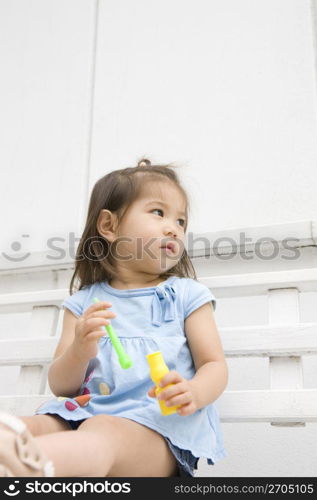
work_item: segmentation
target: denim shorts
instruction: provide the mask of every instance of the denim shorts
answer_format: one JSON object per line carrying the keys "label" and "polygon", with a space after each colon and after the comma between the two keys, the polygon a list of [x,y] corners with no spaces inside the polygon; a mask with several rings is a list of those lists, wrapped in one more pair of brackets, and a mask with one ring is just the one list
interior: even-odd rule
{"label": "denim shorts", "polygon": [[[197,469],[197,466],[199,458],[195,457],[190,450],[185,450],[178,447],[173,444],[168,438],[163,436],[165,439],[171,451],[176,458],[178,470],[176,476],[179,477],[194,477],[194,470]],[[76,421],[72,420],[67,420],[73,430],[76,430],[85,419]],[[213,462],[208,458],[208,463],[213,466]]]}
{"label": "denim shorts", "polygon": [[199,458],[195,457],[190,450],[185,450],[178,447],[173,444],[168,438],[163,436],[165,439],[171,451],[175,457],[177,462],[178,471],[176,475],[179,477],[194,477],[194,469],[197,469],[197,466]]}

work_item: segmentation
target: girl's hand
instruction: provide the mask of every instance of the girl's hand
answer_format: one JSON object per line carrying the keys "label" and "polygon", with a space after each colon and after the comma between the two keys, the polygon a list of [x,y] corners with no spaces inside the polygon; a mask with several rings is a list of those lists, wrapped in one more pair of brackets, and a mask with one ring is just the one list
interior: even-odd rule
{"label": "girl's hand", "polygon": [[[177,413],[182,416],[186,416],[194,413],[198,409],[195,398],[195,395],[190,381],[184,378],[176,371],[174,370],[169,372],[161,379],[160,386],[164,387],[169,384],[175,384],[165,389],[158,395],[158,399],[164,400],[166,406],[181,406],[177,409]],[[151,397],[155,397],[155,386],[148,391],[148,395]]]}
{"label": "girl's hand", "polygon": [[110,323],[109,319],[117,317],[115,313],[104,309],[109,308],[113,305],[108,302],[98,302],[97,304],[91,305],[77,321],[75,329],[75,337],[73,341],[73,349],[78,357],[83,360],[88,361],[96,356],[98,351],[98,343],[99,339],[108,333],[100,328],[102,325],[106,325]]}

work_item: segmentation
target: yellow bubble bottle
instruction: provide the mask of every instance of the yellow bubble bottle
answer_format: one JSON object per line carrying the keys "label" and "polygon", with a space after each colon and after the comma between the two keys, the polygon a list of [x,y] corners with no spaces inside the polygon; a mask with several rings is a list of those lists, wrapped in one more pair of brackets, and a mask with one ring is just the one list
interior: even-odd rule
{"label": "yellow bubble bottle", "polygon": [[[168,387],[174,384],[170,384],[162,388],[158,386],[161,380],[165,374],[169,372],[169,369],[165,363],[162,353],[158,351],[151,354],[146,355],[150,368],[150,375],[152,380],[156,386],[155,393],[156,397],[163,391]],[[167,407],[164,400],[158,400],[162,415],[169,415],[175,413],[178,407],[178,406]]]}

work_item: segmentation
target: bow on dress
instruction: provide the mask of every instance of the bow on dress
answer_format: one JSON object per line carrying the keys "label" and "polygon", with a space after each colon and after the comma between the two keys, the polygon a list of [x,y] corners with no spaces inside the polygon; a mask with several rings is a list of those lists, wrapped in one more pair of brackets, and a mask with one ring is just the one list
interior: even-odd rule
{"label": "bow on dress", "polygon": [[162,286],[157,286],[153,297],[152,306],[152,324],[155,326],[161,326],[162,321],[173,321],[175,318],[175,307],[176,293],[174,288],[170,285],[166,285]]}

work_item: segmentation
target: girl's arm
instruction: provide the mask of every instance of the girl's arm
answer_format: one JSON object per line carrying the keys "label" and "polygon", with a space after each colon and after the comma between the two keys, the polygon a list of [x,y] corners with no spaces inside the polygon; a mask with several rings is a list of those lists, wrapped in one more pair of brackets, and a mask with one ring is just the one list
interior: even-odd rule
{"label": "girl's arm", "polygon": [[63,328],[60,341],[55,352],[54,359],[49,369],[48,376],[49,385],[53,393],[58,396],[72,397],[78,395],[81,386],[83,382],[90,359],[94,358],[98,352],[98,342],[105,333],[100,327],[110,323],[109,318],[115,318],[115,312],[107,310],[112,305],[108,302],[99,302],[96,304],[92,305],[78,318],[70,311],[66,307],[63,322]]}
{"label": "girl's arm", "polygon": [[185,331],[196,369],[196,373],[190,382],[194,396],[196,400],[197,408],[202,408],[217,399],[223,392],[228,382],[228,369],[219,335],[210,303],[206,303],[190,314],[185,321]]}
{"label": "girl's arm", "polygon": [[[211,307],[210,303],[206,303],[191,313],[185,320],[185,331],[195,366],[196,372],[191,380],[184,379],[181,374],[174,370],[167,373],[160,381],[160,387],[173,384],[166,388],[159,394],[158,398],[164,400],[166,406],[178,406],[177,412],[181,415],[185,416],[193,413],[197,410],[211,403],[219,397],[226,387],[228,380],[228,372],[227,365]],[[150,397],[155,397],[155,387],[152,387],[148,393]]]}
{"label": "girl's arm", "polygon": [[48,380],[50,388],[54,395],[59,396],[70,397],[77,395],[84,378],[88,366],[89,360],[80,359],[74,350],[73,346],[73,342],[75,335],[75,329],[78,318],[71,313],[68,309],[65,309],[63,321],[63,326],[60,340],[55,352],[53,360],[49,368],[48,375]]}

